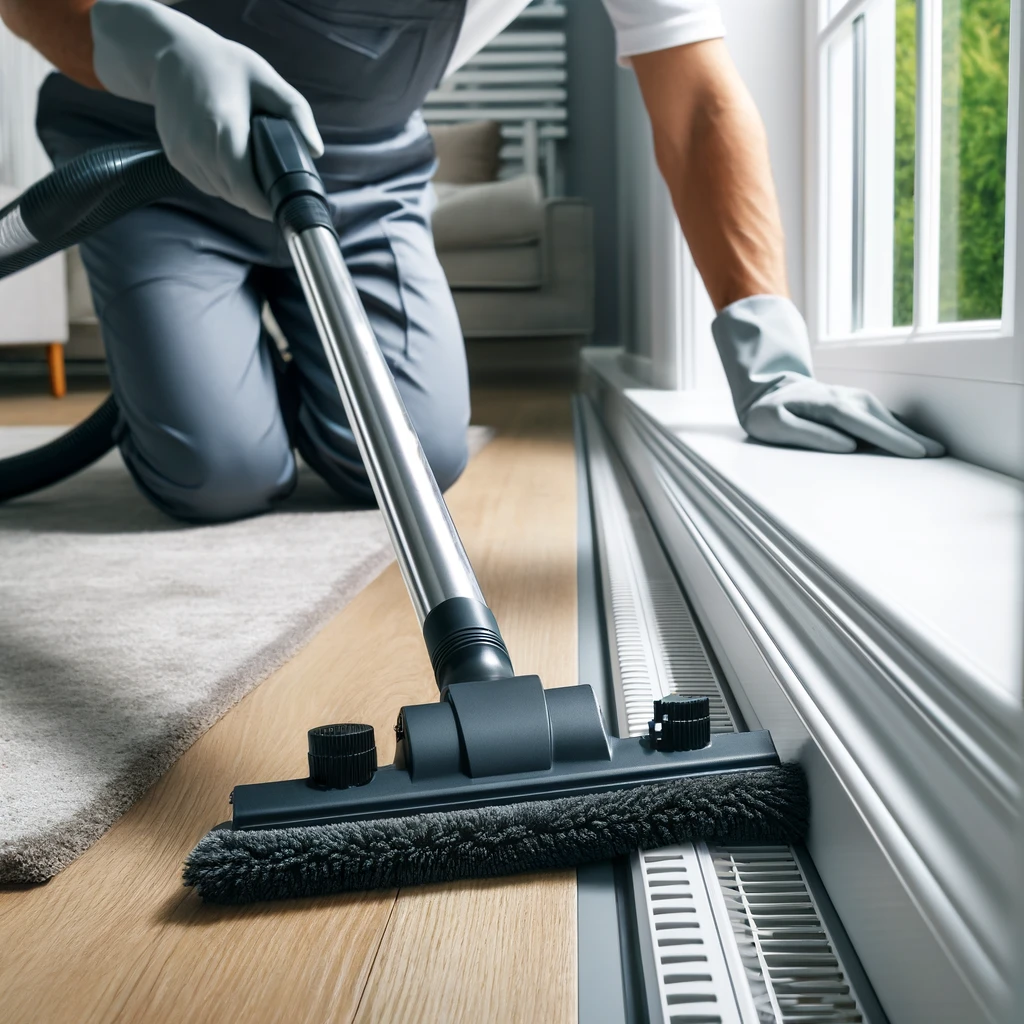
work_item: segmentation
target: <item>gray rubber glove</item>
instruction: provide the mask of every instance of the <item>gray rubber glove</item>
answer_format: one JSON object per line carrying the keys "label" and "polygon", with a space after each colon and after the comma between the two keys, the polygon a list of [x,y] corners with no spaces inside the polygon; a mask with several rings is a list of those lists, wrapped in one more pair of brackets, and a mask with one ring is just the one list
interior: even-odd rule
{"label": "gray rubber glove", "polygon": [[760,295],[743,299],[724,308],[712,323],[712,330],[731,390],[738,419],[750,437],[772,444],[800,447],[835,453],[853,453],[859,439],[899,456],[915,458],[944,455],[943,445],[904,426],[872,393],[856,388],[826,384],[813,379],[809,338],[803,318],[790,300],[777,296]]}
{"label": "gray rubber glove", "polygon": [[113,95],[154,106],[157,131],[170,163],[201,191],[221,198],[267,220],[271,210],[256,181],[250,151],[250,124],[255,113],[292,119],[315,157],[322,154],[323,146],[312,111],[300,93],[282,79],[266,60],[246,47],[226,39],[182,13],[151,0],[99,0],[91,9],[95,76]]}

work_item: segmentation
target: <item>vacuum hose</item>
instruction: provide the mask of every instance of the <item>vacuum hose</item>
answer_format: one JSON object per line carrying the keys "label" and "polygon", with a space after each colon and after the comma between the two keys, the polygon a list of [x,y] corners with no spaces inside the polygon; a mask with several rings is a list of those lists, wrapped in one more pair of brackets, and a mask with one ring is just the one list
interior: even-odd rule
{"label": "vacuum hose", "polygon": [[[193,188],[171,165],[158,145],[132,144],[109,146],[82,154],[40,181],[0,211],[0,280],[80,241],[130,211]],[[112,395],[86,420],[50,444],[0,461],[0,501],[9,500],[52,485],[93,463],[114,446],[114,428],[119,414]]]}

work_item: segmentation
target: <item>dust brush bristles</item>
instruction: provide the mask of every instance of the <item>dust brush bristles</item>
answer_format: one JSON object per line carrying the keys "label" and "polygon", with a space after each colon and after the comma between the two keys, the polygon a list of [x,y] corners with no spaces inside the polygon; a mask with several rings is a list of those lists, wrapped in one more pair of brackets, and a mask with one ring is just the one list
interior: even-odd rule
{"label": "dust brush bristles", "polygon": [[754,771],[694,777],[595,794],[472,809],[315,826],[261,830],[214,830],[201,840],[187,861],[183,880],[209,902],[229,904],[498,876],[605,860],[636,850],[657,848],[687,842],[786,844],[802,840],[808,823],[809,803],[805,778],[799,765],[788,764]]}

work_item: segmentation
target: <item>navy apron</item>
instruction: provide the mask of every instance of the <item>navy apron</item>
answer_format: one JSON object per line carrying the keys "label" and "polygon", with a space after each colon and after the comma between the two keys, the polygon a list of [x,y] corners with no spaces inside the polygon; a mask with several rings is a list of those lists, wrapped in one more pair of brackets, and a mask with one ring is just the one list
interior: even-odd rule
{"label": "navy apron", "polygon": [[[326,177],[357,183],[379,180],[433,155],[432,141],[426,131],[407,132],[428,93],[439,83],[454,50],[465,13],[466,0],[186,0],[173,8],[261,55],[309,101],[327,149],[317,168]],[[44,83],[40,92],[37,125],[40,137],[57,160],[71,155],[75,139],[95,145],[128,139],[149,140],[157,138],[152,107],[86,88],[55,72]],[[405,133],[408,141],[397,147],[365,145],[397,138]],[[352,166],[362,156],[363,166]]]}

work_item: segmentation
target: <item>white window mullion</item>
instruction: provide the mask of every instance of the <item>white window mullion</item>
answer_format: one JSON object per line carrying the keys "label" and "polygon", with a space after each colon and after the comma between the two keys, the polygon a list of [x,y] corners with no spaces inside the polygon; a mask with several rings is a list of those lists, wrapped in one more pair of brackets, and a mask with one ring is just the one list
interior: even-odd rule
{"label": "white window mullion", "polygon": [[1019,379],[1024,380],[1024,123],[1024,11],[1024,2],[1018,0],[1011,6],[1010,35],[1010,57],[1008,91],[1007,183],[1006,198],[1006,223],[1004,253],[1003,321],[1004,331],[1017,337],[1017,371]]}
{"label": "white window mullion", "polygon": [[[833,36],[844,30],[862,13],[871,5],[871,0],[848,0],[835,11],[829,19],[823,12],[823,25],[819,37],[819,45],[826,46]],[[826,6],[822,11],[828,11]]]}
{"label": "white window mullion", "polygon": [[867,190],[866,144],[867,126],[867,15],[863,12],[852,20],[852,135],[851,172],[852,176],[851,279],[852,286],[851,303],[851,330],[856,333],[864,328],[865,296],[865,230]]}
{"label": "white window mullion", "polygon": [[828,124],[829,110],[829,74],[827,50],[816,34],[810,50],[811,71],[806,78],[813,84],[813,94],[807,97],[808,128],[806,138],[808,162],[806,179],[810,186],[808,199],[806,275],[808,310],[812,315],[809,321],[812,339],[817,342],[830,336],[830,241],[828,232],[830,205],[830,191],[828,185],[828,172],[830,153]]}
{"label": "white window mullion", "polygon": [[856,142],[854,127],[854,36],[851,24],[831,41],[824,53],[826,80],[826,125],[825,136],[827,151],[825,234],[827,274],[827,314],[824,319],[828,336],[849,334],[854,322],[853,298],[854,264],[854,234],[855,224],[852,201],[855,191]]}
{"label": "white window mullion", "polygon": [[894,31],[896,11],[895,0],[876,0],[866,14],[866,44],[865,109],[868,119],[864,141],[865,202],[864,207],[863,329],[869,331],[892,330],[893,308],[895,157],[895,92],[896,40]]}
{"label": "white window mullion", "polygon": [[895,88],[895,0],[874,0],[870,3],[844,6],[852,19],[841,27],[830,27],[826,42],[818,40],[823,99],[820,115],[822,160],[826,168],[819,211],[821,251],[827,254],[821,294],[827,298],[817,321],[829,338],[867,330],[876,331],[892,327]]}
{"label": "white window mullion", "polygon": [[942,0],[918,0],[917,64],[917,108],[916,141],[914,322],[917,329],[930,329],[939,323],[941,180],[942,51]]}

